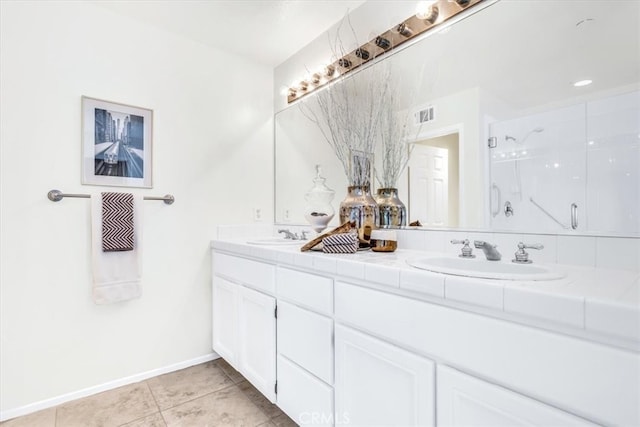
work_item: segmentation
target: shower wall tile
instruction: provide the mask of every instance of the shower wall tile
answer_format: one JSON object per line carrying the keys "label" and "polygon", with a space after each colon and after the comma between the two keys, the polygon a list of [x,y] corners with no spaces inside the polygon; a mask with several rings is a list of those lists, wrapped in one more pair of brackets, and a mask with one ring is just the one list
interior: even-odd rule
{"label": "shower wall tile", "polygon": [[596,240],[596,267],[640,271],[640,238],[622,238],[598,237]]}
{"label": "shower wall tile", "polygon": [[557,236],[557,262],[560,264],[578,265],[587,266],[596,266],[596,238],[587,236]]}

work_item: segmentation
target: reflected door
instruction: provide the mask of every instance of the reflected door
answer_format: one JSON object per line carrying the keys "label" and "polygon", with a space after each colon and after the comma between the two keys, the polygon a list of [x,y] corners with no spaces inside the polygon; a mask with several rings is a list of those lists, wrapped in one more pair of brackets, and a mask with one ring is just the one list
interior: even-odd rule
{"label": "reflected door", "polygon": [[425,145],[416,145],[412,152],[409,167],[409,215],[410,221],[419,220],[423,226],[442,226],[446,225],[448,217],[448,149],[438,148]]}

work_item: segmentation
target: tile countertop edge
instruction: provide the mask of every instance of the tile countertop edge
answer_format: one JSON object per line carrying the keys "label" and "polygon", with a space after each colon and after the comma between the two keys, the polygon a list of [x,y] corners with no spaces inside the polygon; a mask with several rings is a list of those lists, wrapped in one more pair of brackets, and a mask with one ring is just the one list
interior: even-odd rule
{"label": "tile countertop edge", "polygon": [[[331,274],[348,281],[353,279],[365,285],[370,281],[378,289],[388,288],[397,291],[409,291],[412,295],[420,294],[440,300],[445,304],[449,301],[492,310],[498,315],[502,313],[511,318],[515,315],[522,318],[554,325],[561,329],[569,328],[630,343],[635,350],[640,349],[640,326],[629,322],[640,321],[640,301],[625,301],[613,296],[602,297],[606,271],[597,268],[599,274],[590,274],[594,267],[562,266],[570,276],[554,282],[548,281],[541,286],[528,281],[493,280],[454,276],[417,269],[408,265],[406,259],[417,256],[442,256],[442,253],[407,250],[399,250],[392,254],[378,254],[371,252],[363,252],[355,254],[325,254],[318,252],[301,252],[297,246],[261,246],[259,250],[243,241],[225,240],[213,240],[210,245],[212,250],[225,252],[287,267],[300,268],[322,274]],[[640,287],[639,273],[612,270],[610,275],[619,281],[621,276],[629,285],[617,283],[628,295],[630,287]],[[355,274],[348,274],[352,267]],[[572,275],[576,276],[576,280],[571,280]],[[588,293],[596,291],[596,296]]]}

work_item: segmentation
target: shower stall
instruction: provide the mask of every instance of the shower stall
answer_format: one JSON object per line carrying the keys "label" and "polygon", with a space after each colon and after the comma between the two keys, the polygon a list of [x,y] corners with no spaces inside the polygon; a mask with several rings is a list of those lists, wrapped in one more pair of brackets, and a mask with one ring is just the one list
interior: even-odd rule
{"label": "shower stall", "polygon": [[591,101],[536,112],[511,119],[492,123],[489,128],[490,192],[490,222],[493,229],[524,231],[533,230],[556,233],[565,230],[588,233],[596,231],[627,236],[639,236],[640,230],[640,91],[632,91]]}

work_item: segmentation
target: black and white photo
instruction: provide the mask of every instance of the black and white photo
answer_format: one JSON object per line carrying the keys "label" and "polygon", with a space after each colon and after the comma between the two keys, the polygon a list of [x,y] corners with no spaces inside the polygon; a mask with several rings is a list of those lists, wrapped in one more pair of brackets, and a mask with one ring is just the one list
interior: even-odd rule
{"label": "black and white photo", "polygon": [[152,188],[151,176],[151,140],[152,110],[90,98],[83,96],[83,184],[97,185],[137,187]]}

